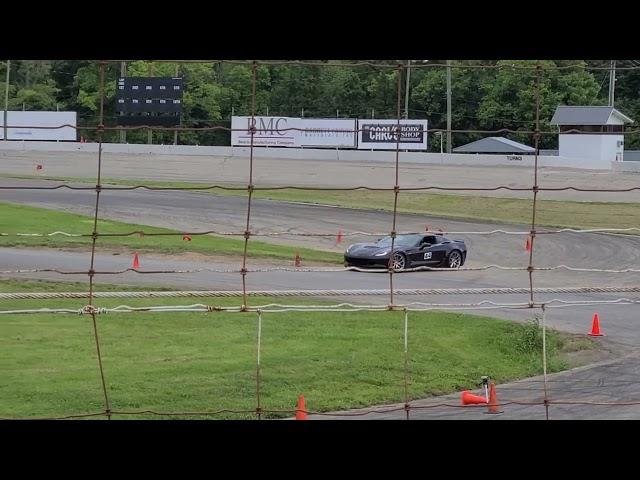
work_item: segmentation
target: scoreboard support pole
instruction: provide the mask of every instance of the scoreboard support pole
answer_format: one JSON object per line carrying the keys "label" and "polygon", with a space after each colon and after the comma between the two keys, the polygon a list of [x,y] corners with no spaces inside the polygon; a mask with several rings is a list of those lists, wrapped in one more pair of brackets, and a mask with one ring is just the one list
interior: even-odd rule
{"label": "scoreboard support pole", "polygon": [[[148,144],[152,144],[153,140],[153,129],[150,127],[148,130]],[[150,60],[148,67],[148,76],[151,77],[153,76],[153,64]]]}
{"label": "scoreboard support pole", "polygon": [[[176,145],[177,145],[178,135],[178,131],[176,130],[174,130],[174,137],[173,144]],[[178,77],[179,73],[179,64],[176,64],[175,73],[175,77]]]}
{"label": "scoreboard support pole", "polygon": [[[126,62],[122,60],[120,71],[121,75],[120,76],[124,78],[126,75]],[[120,143],[126,143],[126,130],[120,130]]]}

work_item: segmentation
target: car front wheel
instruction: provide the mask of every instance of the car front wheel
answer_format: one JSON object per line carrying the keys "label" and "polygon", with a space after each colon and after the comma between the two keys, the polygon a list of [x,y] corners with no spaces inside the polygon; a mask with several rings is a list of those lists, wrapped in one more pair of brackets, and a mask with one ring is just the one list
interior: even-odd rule
{"label": "car front wheel", "polygon": [[391,265],[394,271],[400,271],[405,269],[407,265],[407,263],[405,255],[399,252],[397,252],[393,254]]}

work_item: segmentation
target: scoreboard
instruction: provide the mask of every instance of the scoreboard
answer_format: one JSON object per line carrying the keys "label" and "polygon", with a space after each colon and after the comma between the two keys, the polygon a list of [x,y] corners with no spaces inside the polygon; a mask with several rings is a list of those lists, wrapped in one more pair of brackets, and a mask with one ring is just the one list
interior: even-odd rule
{"label": "scoreboard", "polygon": [[179,77],[122,77],[117,80],[116,97],[116,112],[118,126],[139,126],[143,125],[158,126],[179,126],[182,112],[183,84],[183,78]]}

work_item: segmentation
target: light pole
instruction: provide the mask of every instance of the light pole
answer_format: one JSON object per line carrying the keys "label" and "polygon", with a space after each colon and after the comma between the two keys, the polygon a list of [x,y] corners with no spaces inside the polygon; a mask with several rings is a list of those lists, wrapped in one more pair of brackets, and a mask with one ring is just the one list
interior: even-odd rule
{"label": "light pole", "polygon": [[410,83],[411,65],[411,60],[407,60],[407,70],[406,79],[405,94],[404,117],[406,119],[408,119],[408,111]]}
{"label": "light pole", "polygon": [[447,60],[446,80],[447,86],[446,94],[447,100],[447,153],[452,153],[451,136],[451,123],[452,125],[451,113],[451,60]]}
{"label": "light pole", "polygon": [[615,87],[616,77],[616,60],[611,60],[610,65],[610,69],[609,90],[609,94],[608,105],[612,107],[614,106]]}
{"label": "light pole", "polygon": [[[411,68],[412,60],[407,60],[407,70],[405,88],[404,116],[404,119],[408,119],[409,114],[408,113],[408,109],[410,93],[410,84]],[[429,60],[420,60],[416,62],[423,63],[428,63]]]}

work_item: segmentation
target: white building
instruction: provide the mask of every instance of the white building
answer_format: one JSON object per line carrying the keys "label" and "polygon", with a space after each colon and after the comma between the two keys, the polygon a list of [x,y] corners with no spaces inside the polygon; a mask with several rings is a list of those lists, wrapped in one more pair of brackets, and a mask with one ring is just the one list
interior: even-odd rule
{"label": "white building", "polygon": [[607,106],[559,106],[556,111],[550,123],[559,127],[559,156],[564,157],[584,159],[585,163],[601,165],[603,169],[611,169],[611,161],[623,161],[624,143],[624,125],[634,121],[613,107]]}

